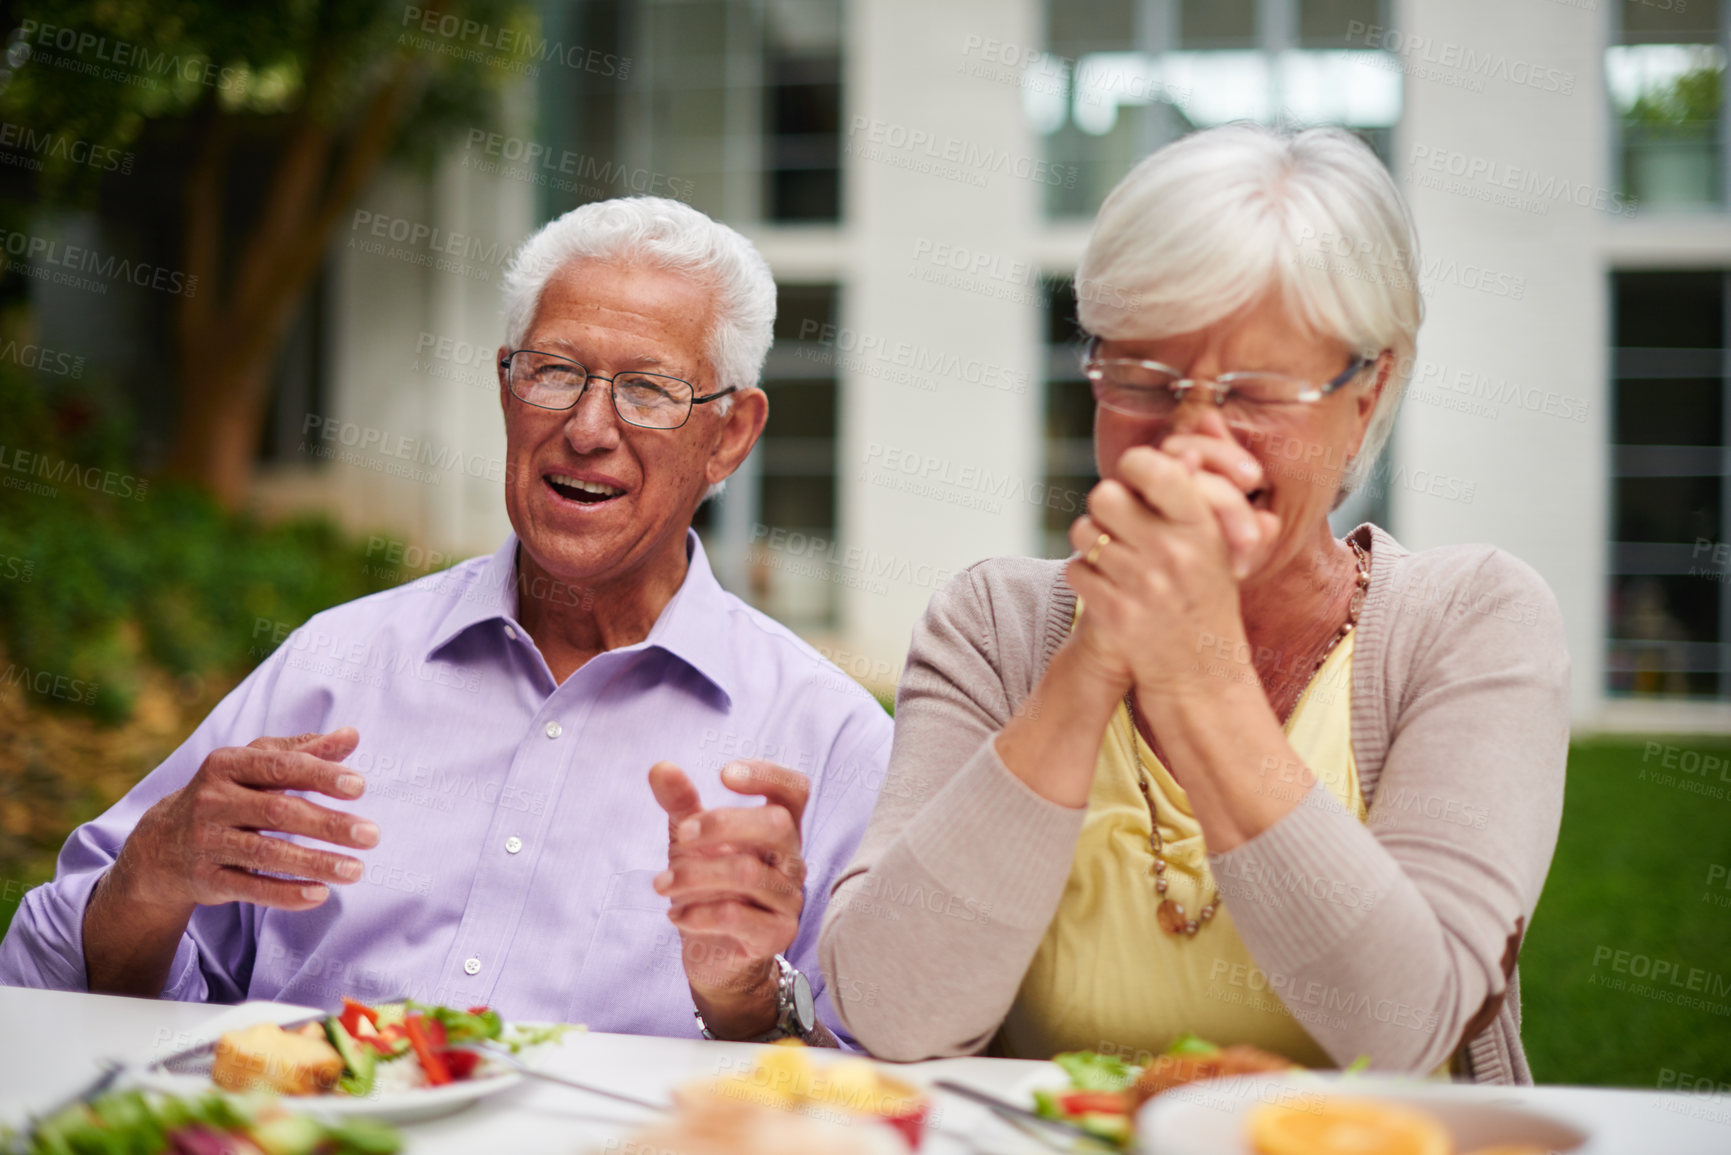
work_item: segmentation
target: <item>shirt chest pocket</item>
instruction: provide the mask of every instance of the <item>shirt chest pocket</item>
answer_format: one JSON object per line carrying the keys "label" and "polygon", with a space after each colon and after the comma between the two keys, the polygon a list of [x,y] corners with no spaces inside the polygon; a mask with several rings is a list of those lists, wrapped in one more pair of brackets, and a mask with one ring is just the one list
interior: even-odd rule
{"label": "shirt chest pocket", "polygon": [[668,918],[670,900],[656,892],[652,882],[660,870],[628,870],[611,875],[575,986],[567,1021],[587,1023],[592,1029],[630,1033],[667,1033],[670,1024],[690,1019],[691,1001],[684,974],[679,933]]}

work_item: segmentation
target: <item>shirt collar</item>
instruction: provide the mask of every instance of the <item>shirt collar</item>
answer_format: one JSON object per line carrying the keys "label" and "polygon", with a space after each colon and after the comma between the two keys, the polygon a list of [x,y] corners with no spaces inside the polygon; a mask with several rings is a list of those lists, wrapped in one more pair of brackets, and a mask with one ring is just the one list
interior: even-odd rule
{"label": "shirt collar", "polygon": [[[659,615],[645,641],[617,652],[655,647],[675,656],[716,687],[732,704],[740,676],[727,638],[726,623],[732,610],[731,599],[716,580],[696,531],[687,529],[688,570],[685,579]],[[437,588],[453,598],[453,604],[432,636],[427,653],[429,660],[454,639],[476,626],[496,621],[523,630],[516,619],[517,601],[516,562],[519,540],[513,532],[467,583],[454,582]]]}

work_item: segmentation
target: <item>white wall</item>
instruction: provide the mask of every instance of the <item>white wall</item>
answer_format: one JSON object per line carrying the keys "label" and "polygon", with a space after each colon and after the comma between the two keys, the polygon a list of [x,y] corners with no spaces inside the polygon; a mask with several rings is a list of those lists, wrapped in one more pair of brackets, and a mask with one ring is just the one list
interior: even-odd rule
{"label": "white wall", "polygon": [[[992,497],[1009,489],[1024,495],[1040,482],[1040,309],[1027,298],[1006,300],[910,277],[917,246],[945,244],[993,255],[1005,266],[1034,260],[1042,187],[1021,175],[1042,151],[1021,114],[1020,89],[962,74],[964,45],[971,36],[1038,45],[1038,7],[1034,0],[961,0],[936,5],[920,0],[882,0],[847,6],[843,164],[852,272],[843,289],[843,324],[872,352],[843,352],[839,514],[841,540],[911,572],[883,590],[848,590],[843,625],[849,648],[900,669],[912,626],[935,591],[937,571],[953,571],[985,557],[1034,551],[1040,510],[1024,496]],[[969,381],[969,374],[1024,382],[1022,393]],[[928,486],[931,496],[876,483],[886,477]],[[902,371],[936,387],[929,391],[896,381]]]}
{"label": "white wall", "polygon": [[[1604,14],[1566,6],[1465,0],[1444,4],[1407,0],[1397,5],[1391,29],[1429,44],[1408,54],[1405,114],[1396,133],[1395,172],[1415,214],[1422,250],[1427,313],[1418,347],[1423,380],[1403,411],[1393,440],[1392,529],[1413,550],[1475,540],[1492,542],[1532,564],[1549,583],[1562,606],[1573,663],[1573,700],[1576,717],[1591,716],[1601,704],[1608,496],[1607,275],[1599,252],[1608,214],[1544,196],[1545,212],[1483,199],[1520,190],[1528,178],[1512,169],[1602,192],[1610,205],[1609,113],[1602,83]],[[1425,74],[1469,75],[1446,62],[1464,50],[1508,57],[1510,76],[1544,68],[1539,87],[1486,75],[1481,92]],[[1477,378],[1488,378],[1493,397],[1504,398],[1517,386],[1523,399],[1487,400]],[[1483,408],[1458,412],[1425,396]],[[1471,486],[1471,501],[1448,498]]]}

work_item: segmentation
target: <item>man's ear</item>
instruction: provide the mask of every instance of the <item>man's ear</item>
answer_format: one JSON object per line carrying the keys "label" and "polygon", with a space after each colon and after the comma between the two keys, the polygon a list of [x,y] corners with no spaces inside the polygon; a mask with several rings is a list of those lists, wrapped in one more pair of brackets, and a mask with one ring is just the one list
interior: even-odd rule
{"label": "man's ear", "polygon": [[762,388],[750,387],[731,395],[732,406],[723,418],[705,472],[707,484],[713,485],[731,476],[744,461],[761,436],[767,422],[768,398]]}

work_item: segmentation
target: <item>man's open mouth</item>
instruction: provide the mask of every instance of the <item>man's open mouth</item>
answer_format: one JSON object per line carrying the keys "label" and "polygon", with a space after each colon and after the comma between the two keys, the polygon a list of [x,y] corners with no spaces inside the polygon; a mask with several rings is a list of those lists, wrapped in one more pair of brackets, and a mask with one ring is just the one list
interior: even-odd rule
{"label": "man's open mouth", "polygon": [[599,504],[623,495],[626,490],[604,483],[585,480],[558,474],[544,475],[544,480],[555,493],[568,500],[583,504]]}

